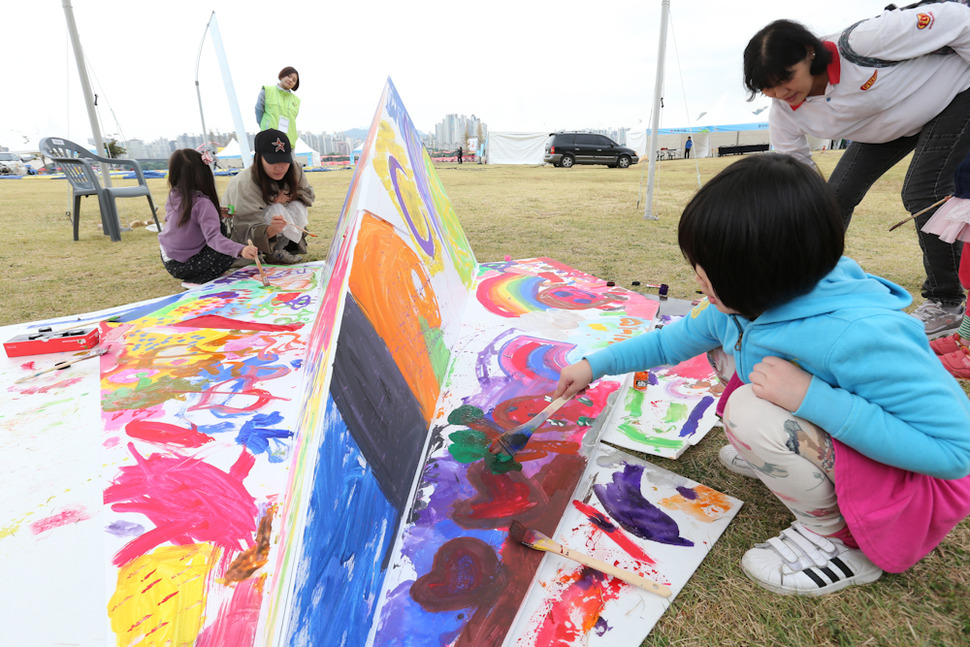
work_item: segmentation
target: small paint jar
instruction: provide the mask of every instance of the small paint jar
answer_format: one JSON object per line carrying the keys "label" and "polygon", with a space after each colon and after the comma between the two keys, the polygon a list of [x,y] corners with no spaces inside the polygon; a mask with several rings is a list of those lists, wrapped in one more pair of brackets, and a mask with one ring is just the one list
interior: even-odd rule
{"label": "small paint jar", "polygon": [[647,370],[635,372],[634,375],[633,384],[634,388],[640,391],[646,391],[649,384],[649,371]]}

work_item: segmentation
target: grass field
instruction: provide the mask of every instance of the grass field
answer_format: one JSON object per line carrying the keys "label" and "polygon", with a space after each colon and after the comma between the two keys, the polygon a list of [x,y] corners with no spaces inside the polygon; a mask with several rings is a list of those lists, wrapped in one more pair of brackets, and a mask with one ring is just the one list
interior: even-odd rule
{"label": "grass field", "polygon": [[[960,646],[970,644],[970,522],[966,521],[923,561],[905,574],[885,575],[879,582],[818,599],[788,598],[767,593],[748,581],[739,567],[741,555],[755,543],[775,535],[790,523],[789,513],[758,482],[728,473],[717,464],[716,452],[725,441],[719,430],[676,461],[643,457],[746,502],[741,512],[644,643],[649,646],[778,645]],[[694,299],[693,274],[676,245],[677,216],[698,186],[737,158],[666,161],[658,165],[653,211],[660,219],[646,221],[640,192],[646,176],[642,164],[630,169],[442,165],[438,171],[480,262],[545,255],[627,288],[634,281],[669,284],[671,297]],[[64,180],[32,179],[0,181],[0,225],[7,233],[8,245],[0,253],[0,325],[84,312],[179,292],[179,282],[163,271],[155,235],[140,227],[123,234],[119,244],[101,235],[97,201],[83,200],[80,241],[72,242],[69,187]],[[899,283],[917,297],[923,276],[920,253],[912,224],[889,233],[889,227],[906,216],[898,197],[906,167],[902,164],[878,182],[857,210],[848,234],[847,252],[868,270]],[[321,235],[311,243],[309,260],[323,259],[351,179],[350,170],[307,174],[318,195],[310,214],[311,229]],[[146,199],[119,200],[122,224],[150,218]],[[818,153],[815,160],[826,174],[835,166],[839,152]],[[149,180],[156,202],[163,206],[167,192],[164,180]],[[221,193],[229,178],[217,178]]]}

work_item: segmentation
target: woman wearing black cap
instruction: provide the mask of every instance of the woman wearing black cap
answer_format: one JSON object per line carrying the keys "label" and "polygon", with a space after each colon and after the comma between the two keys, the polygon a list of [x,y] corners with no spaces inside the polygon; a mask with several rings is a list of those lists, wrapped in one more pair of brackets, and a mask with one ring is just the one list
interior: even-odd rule
{"label": "woman wearing black cap", "polygon": [[244,244],[251,239],[268,263],[289,264],[301,262],[307,251],[306,235],[302,230],[307,228],[308,221],[307,208],[313,205],[315,194],[299,165],[293,162],[290,142],[285,133],[275,129],[267,129],[257,134],[254,143],[255,153],[253,165],[232,178],[223,197],[222,206],[230,208],[233,215],[231,239]]}
{"label": "woman wearing black cap", "polygon": [[260,90],[255,108],[256,117],[261,130],[276,129],[286,133],[291,143],[295,143],[297,139],[296,119],[300,108],[300,100],[294,93],[299,87],[300,83],[299,74],[295,68],[288,66],[279,71],[279,82],[275,85],[266,85]]}

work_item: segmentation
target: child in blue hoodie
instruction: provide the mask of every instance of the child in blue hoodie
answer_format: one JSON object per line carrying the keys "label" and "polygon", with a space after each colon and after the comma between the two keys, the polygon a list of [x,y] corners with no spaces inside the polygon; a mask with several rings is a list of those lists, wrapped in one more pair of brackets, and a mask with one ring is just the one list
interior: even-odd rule
{"label": "child in blue hoodie", "polygon": [[706,298],[686,317],[663,328],[611,346],[563,369],[555,396],[573,396],[599,377],[676,364],[704,352],[722,352],[735,367],[738,386],[730,395],[723,415],[728,444],[719,457],[730,469],[760,479],[797,518],[777,536],[747,551],[741,568],[757,584],[781,594],[820,595],[877,580],[884,571],[905,571],[935,547],[970,511],[970,400],[932,353],[920,322],[902,311],[912,300],[900,286],[868,274],[843,254],[844,234],[839,208],[821,175],[787,155],[763,154],[735,162],[702,187],[687,206],[679,223],[679,244]]}

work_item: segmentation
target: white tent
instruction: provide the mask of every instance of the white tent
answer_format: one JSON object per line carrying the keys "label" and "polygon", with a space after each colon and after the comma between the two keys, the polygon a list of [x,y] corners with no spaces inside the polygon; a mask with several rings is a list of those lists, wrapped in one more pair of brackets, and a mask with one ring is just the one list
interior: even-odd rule
{"label": "white tent", "polygon": [[225,147],[215,154],[219,161],[219,166],[225,168],[243,168],[240,146],[236,139],[232,139]]}
{"label": "white tent", "polygon": [[549,136],[548,132],[489,132],[485,147],[487,164],[527,164],[542,165],[543,161],[545,143]]}
{"label": "white tent", "polygon": [[297,143],[293,150],[294,156],[302,166],[309,167],[320,167],[320,153],[311,148],[302,138],[298,137]]}
{"label": "white tent", "polygon": [[[242,168],[242,163],[240,147],[236,139],[232,139],[227,145],[216,154],[221,166],[225,168]],[[301,138],[298,138],[296,147],[293,152],[295,157],[302,166],[316,167],[320,167],[320,154],[307,145]]]}

